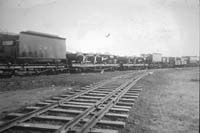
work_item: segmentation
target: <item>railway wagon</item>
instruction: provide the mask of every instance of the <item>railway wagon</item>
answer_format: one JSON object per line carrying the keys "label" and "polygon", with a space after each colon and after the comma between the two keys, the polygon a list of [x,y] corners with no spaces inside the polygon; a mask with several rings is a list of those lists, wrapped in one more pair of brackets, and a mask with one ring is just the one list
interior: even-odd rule
{"label": "railway wagon", "polygon": [[69,66],[72,66],[73,63],[82,64],[85,59],[85,58],[84,54],[72,53],[68,53],[67,51],[66,55],[67,63]]}
{"label": "railway wagon", "polygon": [[174,66],[177,67],[182,67],[182,62],[180,57],[176,57],[175,59],[175,63]]}
{"label": "railway wagon", "polygon": [[63,38],[53,35],[36,32],[31,31],[27,31],[25,32],[19,32],[21,33],[16,35],[6,34],[1,34],[0,39],[0,52],[1,50],[0,57],[0,63],[5,63],[5,61],[13,64],[30,63],[48,63],[58,61],[60,61],[67,58],[65,57],[66,51],[66,49],[65,38]]}
{"label": "railway wagon", "polygon": [[117,62],[120,66],[120,70],[132,70],[145,69],[147,66],[146,62],[145,64],[145,59],[142,57],[118,57],[117,60]]}
{"label": "railway wagon", "polygon": [[108,55],[99,54],[83,53],[67,53],[66,55],[68,63],[70,68],[69,69],[73,72],[91,71],[101,71],[102,69],[107,70],[113,70],[118,68],[118,64],[116,64],[116,56]]}
{"label": "railway wagon", "polygon": [[152,62],[155,63],[161,63],[162,61],[162,54],[158,53],[153,53],[152,56]]}
{"label": "railway wagon", "polygon": [[29,62],[34,63],[46,63],[59,62],[64,59],[66,58],[66,49],[65,38],[63,38],[53,35],[42,33],[30,31],[25,31],[27,32],[21,32],[19,36],[19,54],[18,59],[19,59],[24,62],[29,63]]}
{"label": "railway wagon", "polygon": [[174,57],[168,57],[168,59],[167,68],[171,68],[175,67],[176,58]]}
{"label": "railway wagon", "polygon": [[19,34],[14,37],[11,36],[13,35],[3,35],[8,37],[1,37],[0,46],[1,53],[0,56],[0,69],[1,73],[6,72],[10,72],[14,73],[17,71],[27,71],[25,72],[32,71],[36,71],[38,72],[46,70],[56,70],[65,68],[66,64],[66,49],[65,38],[63,38],[53,35],[42,33],[30,31],[24,31]]}
{"label": "railway wagon", "polygon": [[167,68],[168,67],[169,59],[168,57],[162,57],[162,68]]}
{"label": "railway wagon", "polygon": [[0,64],[8,64],[9,62],[13,62],[14,64],[14,61],[17,55],[18,51],[19,40],[19,36],[18,34],[8,33],[0,33]]}
{"label": "railway wagon", "polygon": [[152,69],[157,68],[162,68],[162,63],[163,65],[162,60],[162,54],[158,53],[154,53],[150,54],[141,54],[142,57],[144,57],[146,65],[147,64],[148,64],[148,68],[150,69],[154,68]]}
{"label": "railway wagon", "polygon": [[197,56],[183,56],[182,58],[188,63],[184,66],[189,66],[187,67],[191,66],[194,67],[195,66],[199,66],[199,57]]}

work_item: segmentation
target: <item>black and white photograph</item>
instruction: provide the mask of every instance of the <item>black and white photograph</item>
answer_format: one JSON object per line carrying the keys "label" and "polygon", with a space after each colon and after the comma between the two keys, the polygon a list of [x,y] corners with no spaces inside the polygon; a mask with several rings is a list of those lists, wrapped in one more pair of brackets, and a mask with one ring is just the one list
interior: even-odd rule
{"label": "black and white photograph", "polygon": [[200,0],[0,0],[0,133],[199,133],[199,105],[200,65]]}

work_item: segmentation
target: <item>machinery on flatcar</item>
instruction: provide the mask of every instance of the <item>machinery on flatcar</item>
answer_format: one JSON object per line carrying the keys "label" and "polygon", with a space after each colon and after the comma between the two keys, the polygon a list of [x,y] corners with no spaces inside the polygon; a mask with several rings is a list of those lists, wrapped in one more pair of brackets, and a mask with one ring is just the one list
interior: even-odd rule
{"label": "machinery on flatcar", "polygon": [[67,53],[66,56],[70,67],[69,69],[73,71],[79,71],[77,72],[88,71],[101,71],[102,69],[107,70],[116,70],[118,67],[117,61],[117,57],[116,56],[100,54],[82,53]]}

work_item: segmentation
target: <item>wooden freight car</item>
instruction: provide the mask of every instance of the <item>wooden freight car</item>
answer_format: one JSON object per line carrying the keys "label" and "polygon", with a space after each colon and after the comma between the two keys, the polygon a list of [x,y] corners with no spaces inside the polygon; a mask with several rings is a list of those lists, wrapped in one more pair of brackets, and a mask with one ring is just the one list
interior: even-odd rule
{"label": "wooden freight car", "polygon": [[30,71],[28,70],[35,71],[54,70],[62,68],[64,68],[66,64],[66,49],[65,38],[63,38],[53,35],[42,33],[30,31],[24,31],[19,34],[14,36],[10,34],[7,34],[1,35],[0,42],[0,48],[1,52],[0,57],[0,71],[10,71],[14,72],[19,71]]}
{"label": "wooden freight car", "polygon": [[30,61],[33,62],[37,63],[41,62],[39,63],[45,62],[43,63],[50,62],[60,62],[61,60],[66,58],[66,47],[65,38],[63,38],[53,35],[42,33],[30,31],[25,31],[27,32],[21,32],[19,36],[19,54],[18,59],[19,59],[26,62],[26,63]]}

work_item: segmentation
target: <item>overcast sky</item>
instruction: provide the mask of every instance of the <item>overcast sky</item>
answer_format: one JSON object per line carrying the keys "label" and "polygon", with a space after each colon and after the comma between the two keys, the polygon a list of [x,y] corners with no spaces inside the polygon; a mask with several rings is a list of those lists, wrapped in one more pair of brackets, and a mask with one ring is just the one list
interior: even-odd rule
{"label": "overcast sky", "polygon": [[84,52],[103,53],[108,52],[112,54],[123,55],[139,55],[142,53],[148,53],[159,52],[166,56],[199,55],[199,0],[0,0],[0,31],[5,31],[19,33],[17,32],[29,30],[54,34],[67,38],[66,43],[67,47],[67,51],[75,52],[77,51]]}

